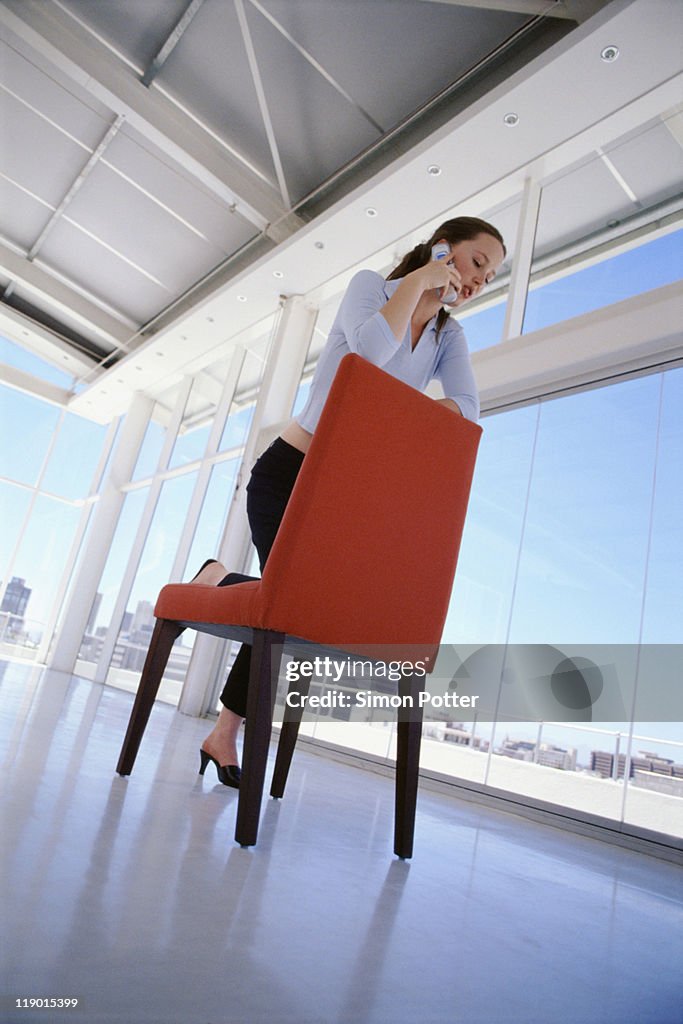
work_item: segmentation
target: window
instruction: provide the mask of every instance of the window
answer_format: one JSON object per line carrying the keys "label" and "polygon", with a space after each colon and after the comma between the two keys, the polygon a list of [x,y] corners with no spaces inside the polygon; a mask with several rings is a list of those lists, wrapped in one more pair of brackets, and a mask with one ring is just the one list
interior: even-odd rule
{"label": "window", "polygon": [[637,247],[583,269],[578,269],[549,283],[531,290],[528,297],[524,321],[523,333],[534,331],[664,285],[680,280],[683,276],[683,231],[677,231],[653,240],[644,242]]}
{"label": "window", "polygon": [[102,451],[107,428],[76,415],[66,413],[64,418],[41,484],[42,489],[58,496],[73,499],[83,498],[88,495]]}
{"label": "window", "polygon": [[0,386],[0,432],[4,438],[15,438],[15,443],[2,445],[0,452],[0,476],[35,486],[60,417],[60,409],[48,403],[10,388]]}

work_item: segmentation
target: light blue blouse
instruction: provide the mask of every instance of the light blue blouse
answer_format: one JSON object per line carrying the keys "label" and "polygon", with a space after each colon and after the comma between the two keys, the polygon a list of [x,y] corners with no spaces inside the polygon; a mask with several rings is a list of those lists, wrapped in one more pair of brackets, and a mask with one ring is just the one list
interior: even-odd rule
{"label": "light blue blouse", "polygon": [[350,352],[356,353],[421,392],[434,377],[440,381],[446,397],[455,401],[466,418],[476,421],[479,415],[479,401],[465,336],[461,326],[451,318],[444,325],[436,342],[436,316],[428,322],[415,348],[411,351],[411,332],[409,326],[402,341],[398,343],[380,310],[398,287],[400,279],[388,281],[374,271],[362,270],[353,277],[342,300],[325,346],[319,358],[307,402],[296,420],[303,429],[314,432],[333,379],[341,359]]}

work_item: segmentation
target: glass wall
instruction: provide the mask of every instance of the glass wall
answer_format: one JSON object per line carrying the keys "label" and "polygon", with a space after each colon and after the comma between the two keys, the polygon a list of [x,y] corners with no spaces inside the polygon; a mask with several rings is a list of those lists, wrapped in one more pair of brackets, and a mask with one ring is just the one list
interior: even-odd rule
{"label": "glass wall", "polygon": [[[120,622],[106,681],[110,684],[133,690],[137,687],[154,626],[154,607],[158,593],[171,577],[171,571],[197,475],[196,471],[163,481],[159,496],[143,550]],[[163,697],[177,703],[191,651],[194,634],[190,636],[188,645],[183,643],[184,633],[176,644],[167,668]],[[169,688],[172,673],[175,685]]]}
{"label": "glass wall", "polygon": [[[126,495],[105,565],[91,609],[78,656],[79,661],[97,665],[101,656],[104,641],[110,628],[113,628],[113,616],[117,598],[123,582],[123,577],[130,554],[132,540],[136,536],[149,492],[149,486],[131,491]],[[79,671],[84,672],[84,664],[77,665]]]}
{"label": "glass wall", "polygon": [[0,390],[0,434],[12,443],[3,443],[0,458],[0,495],[3,527],[0,545],[0,637],[3,652],[34,659],[40,648],[48,646],[54,622],[54,608],[72,566],[73,548],[85,525],[100,482],[94,477],[103,453],[107,428],[72,414],[36,397],[2,386]]}
{"label": "glass wall", "polygon": [[[206,558],[217,556],[225,527],[263,373],[270,337],[258,337],[239,353],[197,373],[188,386],[176,385],[157,399],[130,484],[125,485],[125,503],[82,642],[78,665],[80,671],[130,692],[136,690],[154,625],[154,606],[160,589],[171,580],[191,579]],[[194,631],[185,631],[176,641],[159,690],[159,699],[176,704],[179,699],[196,637]]]}
{"label": "glass wall", "polygon": [[[683,642],[683,587],[678,569],[683,559],[683,457],[683,369],[677,369],[529,405],[486,418],[453,594],[443,639],[444,644],[503,645],[512,659],[519,645],[615,645],[635,662],[641,644]],[[648,702],[636,703],[635,724],[630,719],[632,693],[624,702],[625,720],[612,722],[457,721],[425,723],[421,769],[527,799],[668,833],[683,835],[683,724],[648,721]],[[317,740],[387,758],[395,757],[395,728],[387,723],[339,721],[334,709],[305,724],[304,732]],[[652,671],[641,658],[639,692],[647,692]]]}

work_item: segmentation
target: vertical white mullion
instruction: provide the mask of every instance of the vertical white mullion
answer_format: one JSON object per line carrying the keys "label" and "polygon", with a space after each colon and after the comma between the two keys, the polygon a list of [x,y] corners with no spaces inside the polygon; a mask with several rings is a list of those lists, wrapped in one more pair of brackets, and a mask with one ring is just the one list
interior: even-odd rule
{"label": "vertical white mullion", "polygon": [[94,678],[95,682],[105,682],[109,666],[132,587],[139,565],[162,486],[161,473],[167,468],[180,427],[193,381],[190,376],[183,380],[175,407],[168,427],[155,473],[131,550],[110,622],[97,665]]}
{"label": "vertical white mullion", "polygon": [[539,181],[527,177],[523,191],[514,258],[512,268],[502,338],[504,340],[521,335],[526,307],[542,191]]}
{"label": "vertical white mullion", "polygon": [[[297,295],[284,300],[275,328],[244,451],[241,467],[218,554],[219,560],[231,571],[243,571],[249,552],[250,534],[246,512],[245,478],[251,468],[262,431],[283,421],[290,415],[313,334],[318,311],[308,305],[303,296]],[[209,710],[224,644],[205,634],[199,634],[195,642],[178,709],[186,714],[198,716]]]}
{"label": "vertical white mullion", "polygon": [[148,422],[153,403],[147,396],[140,394],[134,396],[126,416],[107,477],[102,483],[99,500],[93,513],[96,517],[86,548],[72,583],[65,611],[55,639],[49,665],[57,670],[71,672],[77,658],[83,635],[119,517],[124,498],[121,487],[132,473]]}
{"label": "vertical white mullion", "polygon": [[113,448],[115,444],[122,417],[120,416],[115,418],[111,421],[98,463],[93,474],[89,490],[88,497],[93,497],[99,493],[105,483],[103,475]]}
{"label": "vertical white mullion", "polygon": [[210,460],[216,453],[222,436],[245,355],[245,349],[235,348],[223,389],[220,397],[191,499],[170,576],[170,582],[180,581],[188,558],[203,505],[214,464]]}
{"label": "vertical white mullion", "polygon": [[536,420],[533,439],[521,526],[517,553],[514,570],[509,612],[504,643],[504,651],[494,713],[483,781],[484,785],[488,785],[494,747],[494,739],[499,721],[499,713],[505,668],[507,663],[512,623],[515,610],[515,605],[520,569],[528,523],[528,514],[531,491],[535,476],[535,461],[540,428],[541,410],[541,403],[538,401]]}
{"label": "vertical white mullion", "polygon": [[[664,408],[664,390],[665,374],[661,373],[660,380],[655,438],[647,537],[644,564],[638,642],[630,717],[630,724],[625,755],[623,790],[621,796],[620,822],[624,822],[629,783],[637,705],[638,689],[640,678],[641,653],[643,641],[652,549],[659,465],[662,443],[661,437]],[[618,754],[615,755],[617,776],[618,779]]]}
{"label": "vertical white mullion", "polygon": [[70,547],[66,562],[48,618],[36,656],[38,661],[43,661],[47,656],[53,636],[61,606],[65,599],[69,583],[90,517],[94,510],[91,502],[86,502],[82,508],[74,538]]}

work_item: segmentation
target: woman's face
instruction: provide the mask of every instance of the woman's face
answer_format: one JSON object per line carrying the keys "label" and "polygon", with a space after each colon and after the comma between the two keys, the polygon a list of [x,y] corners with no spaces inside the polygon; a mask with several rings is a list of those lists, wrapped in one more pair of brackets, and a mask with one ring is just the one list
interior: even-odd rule
{"label": "woman's face", "polygon": [[[448,262],[453,264],[460,275],[462,284],[455,302],[449,304],[452,308],[460,307],[478,295],[484,287],[492,281],[505,256],[503,248],[498,240],[486,233],[480,233],[474,239],[451,244],[451,257]],[[441,239],[447,244],[447,240]]]}

